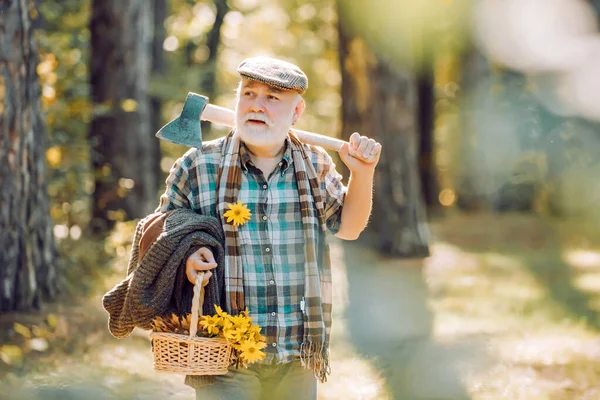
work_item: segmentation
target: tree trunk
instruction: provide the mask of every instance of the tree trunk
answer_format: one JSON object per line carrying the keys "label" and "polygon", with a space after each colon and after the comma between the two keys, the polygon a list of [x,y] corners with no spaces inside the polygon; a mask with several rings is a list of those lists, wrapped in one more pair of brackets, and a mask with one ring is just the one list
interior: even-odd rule
{"label": "tree trunk", "polygon": [[[473,49],[462,57],[460,85],[462,98],[460,116],[461,122],[459,142],[459,154],[460,160],[457,174],[455,191],[457,196],[457,207],[462,210],[471,211],[490,208],[488,197],[485,192],[484,186],[478,176],[488,175],[487,166],[477,158],[478,153],[477,148],[479,141],[477,135],[477,128],[475,122],[475,105],[472,99],[479,85],[489,80],[491,75],[491,69],[488,61],[478,50]],[[483,178],[489,182],[490,178]]]}
{"label": "tree trunk", "polygon": [[[164,24],[167,14],[167,7],[166,0],[154,0],[154,12],[152,50],[152,58],[151,71],[152,77],[160,78],[165,72],[165,61],[163,45],[166,35],[166,30]],[[151,118],[150,126],[151,132],[155,133],[163,126],[162,113],[162,99],[157,96],[152,96],[150,100],[150,120]],[[155,145],[153,149],[155,153],[154,156],[159,162],[161,158],[160,145]],[[156,173],[156,187],[160,187],[161,183],[160,175]]]}
{"label": "tree trunk", "polygon": [[2,187],[0,197],[0,312],[23,310],[39,307],[42,300],[52,300],[59,290],[59,270],[49,210],[49,198],[47,192],[45,157],[46,128],[41,108],[40,91],[36,69],[38,62],[37,46],[33,39],[32,23],[28,8],[29,2],[22,0],[1,0],[0,5],[0,183]]}
{"label": "tree trunk", "polygon": [[434,97],[434,77],[433,70],[430,66],[424,67],[418,77],[418,110],[419,142],[419,163],[420,179],[422,184],[424,201],[430,211],[438,208],[440,204],[438,200],[439,187],[437,179],[435,160],[434,125],[435,116],[434,111],[435,98]]}
{"label": "tree trunk", "polygon": [[216,78],[216,69],[218,52],[221,41],[221,29],[225,16],[229,11],[229,7],[226,0],[214,0],[216,11],[215,21],[212,28],[207,34],[206,41],[206,45],[209,51],[209,55],[205,64],[208,68],[202,69],[203,73],[200,80],[200,86],[209,97],[214,97],[216,92],[215,86]]}
{"label": "tree trunk", "polygon": [[385,60],[372,53],[364,40],[351,34],[345,27],[343,18],[340,18],[340,59],[342,75],[342,135],[346,140],[355,131],[374,138],[382,144],[383,153],[376,171],[374,193],[374,205],[371,220],[365,233],[368,238],[376,240],[381,251],[388,255],[406,257],[420,257],[429,255],[428,238],[419,174],[418,151],[418,90],[415,76],[407,71],[397,71]]}
{"label": "tree trunk", "polygon": [[[203,94],[213,100],[216,93],[216,76],[218,52],[221,41],[221,29],[225,16],[229,11],[229,7],[226,0],[214,0],[216,10],[215,21],[212,28],[207,34],[206,41],[206,45],[209,51],[209,55],[201,70],[202,74],[200,80],[200,87],[203,90]],[[202,120],[201,125],[202,132],[206,135],[210,133],[211,123]]]}
{"label": "tree trunk", "polygon": [[156,204],[158,192],[158,179],[160,160],[156,157],[158,144],[150,125],[148,84],[151,67],[153,28],[153,3],[140,0],[93,0],[91,22],[91,91],[94,108],[94,115],[90,128],[90,137],[92,149],[92,163],[95,176],[95,191],[93,195],[93,219],[91,225],[92,232],[101,233],[110,228],[115,220],[124,220],[144,216],[153,210]]}

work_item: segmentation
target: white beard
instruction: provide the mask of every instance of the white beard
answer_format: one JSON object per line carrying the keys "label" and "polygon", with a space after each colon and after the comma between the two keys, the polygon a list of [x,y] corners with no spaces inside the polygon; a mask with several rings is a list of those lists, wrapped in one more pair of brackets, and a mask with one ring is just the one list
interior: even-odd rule
{"label": "white beard", "polygon": [[[236,130],[241,140],[251,146],[262,148],[271,148],[281,146],[284,142],[290,129],[293,115],[293,109],[289,117],[284,121],[276,123],[259,114],[250,113],[242,117],[236,115]],[[265,122],[265,124],[257,125],[245,124],[250,119],[257,119]]]}

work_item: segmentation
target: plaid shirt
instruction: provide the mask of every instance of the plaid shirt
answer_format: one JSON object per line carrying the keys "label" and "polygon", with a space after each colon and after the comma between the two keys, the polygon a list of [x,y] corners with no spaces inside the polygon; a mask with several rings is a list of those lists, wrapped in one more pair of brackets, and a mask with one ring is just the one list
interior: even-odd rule
{"label": "plaid shirt", "polygon": [[[244,269],[244,300],[255,323],[262,327],[261,333],[266,337],[267,346],[265,363],[278,362],[283,363],[299,357],[303,334],[303,315],[301,305],[303,301],[304,285],[304,238],[297,184],[294,171],[290,147],[286,146],[282,160],[267,179],[259,169],[255,167],[243,143],[240,148],[242,178],[239,199],[251,210],[252,218],[238,229]],[[216,179],[221,156],[222,139],[204,143],[202,152],[192,149],[175,163],[166,182],[166,192],[162,195],[158,211],[162,212],[181,207],[190,208],[200,213],[216,216]],[[323,151],[311,151],[310,157],[319,178],[324,197],[327,226],[335,234],[339,228],[344,195],[346,191],[329,155]]]}

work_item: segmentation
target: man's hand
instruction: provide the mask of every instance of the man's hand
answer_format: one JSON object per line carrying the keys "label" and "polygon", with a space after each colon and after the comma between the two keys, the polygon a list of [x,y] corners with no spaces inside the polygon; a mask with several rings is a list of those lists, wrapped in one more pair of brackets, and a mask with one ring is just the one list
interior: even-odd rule
{"label": "man's hand", "polygon": [[[349,169],[351,173],[348,185],[348,189],[344,199],[340,226],[336,236],[342,239],[349,240],[356,240],[366,225],[372,208],[372,199],[374,172],[376,166],[380,158],[381,152],[381,145],[374,140],[360,135],[357,133],[353,133],[348,143],[343,144],[339,151],[340,158]],[[356,157],[352,155],[356,153]]]}
{"label": "man's hand", "polygon": [[186,275],[189,281],[194,284],[199,271],[205,271],[203,279],[202,286],[206,286],[213,273],[208,270],[214,269],[217,265],[211,250],[206,247],[202,247],[187,258],[186,263]]}
{"label": "man's hand", "polygon": [[339,153],[340,158],[352,173],[361,174],[367,172],[372,174],[381,156],[381,145],[373,139],[361,135],[355,132],[351,136],[349,140],[349,144],[345,144],[340,148]]}

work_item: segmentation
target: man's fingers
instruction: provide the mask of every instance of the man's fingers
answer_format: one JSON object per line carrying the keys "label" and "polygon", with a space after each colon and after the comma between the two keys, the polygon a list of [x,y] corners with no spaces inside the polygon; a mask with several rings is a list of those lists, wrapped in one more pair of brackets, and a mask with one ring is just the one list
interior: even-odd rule
{"label": "man's fingers", "polygon": [[346,142],[345,144],[344,142],[338,151],[338,153],[342,159],[345,156],[347,156],[349,152],[349,146]]}
{"label": "man's fingers", "polygon": [[361,155],[361,158],[368,145],[368,139],[364,137],[361,137],[357,151],[357,153]]}
{"label": "man's fingers", "polygon": [[212,277],[213,273],[209,271],[205,271],[203,279],[202,284],[203,287],[207,285],[209,282],[210,277]]}
{"label": "man's fingers", "polygon": [[195,284],[195,282],[197,275],[198,274],[196,270],[190,268],[186,268],[186,275],[188,279],[188,281],[192,283],[193,284]]}
{"label": "man's fingers", "polygon": [[338,151],[341,159],[348,165],[347,162],[353,162],[352,159],[356,159],[368,164],[372,163],[378,160],[381,150],[381,144],[375,140],[359,134],[355,131],[351,136],[347,145],[346,144],[342,145]]}
{"label": "man's fingers", "polygon": [[212,275],[212,273],[207,271],[213,269],[218,266],[210,249],[205,247],[202,247],[193,253],[186,261],[186,276],[191,283],[195,283],[199,271],[205,272],[203,280],[203,287],[207,284],[209,279]]}
{"label": "man's fingers", "polygon": [[[189,281],[193,284],[195,284],[198,274],[197,270],[191,269],[187,269],[186,271],[186,275]],[[209,271],[205,271],[203,277],[202,286],[206,286],[208,283],[210,278],[212,277],[213,273]]]}
{"label": "man's fingers", "polygon": [[205,247],[203,247],[198,250],[197,254],[205,261],[209,263],[213,263],[216,264],[213,254],[211,250]]}
{"label": "man's fingers", "polygon": [[[354,132],[350,137],[349,142],[353,150],[357,150],[360,143],[360,134],[356,132]],[[351,154],[352,156],[352,152],[348,152]]]}
{"label": "man's fingers", "polygon": [[357,149],[360,143],[360,135],[356,132],[351,135],[351,136],[349,140],[349,144],[347,147],[347,154],[355,158],[359,156]]}
{"label": "man's fingers", "polygon": [[201,248],[194,253],[188,260],[190,263],[193,269],[203,271],[215,268],[218,264],[216,262],[212,253],[210,249],[206,248]]}
{"label": "man's fingers", "polygon": [[371,150],[371,156],[376,156],[379,152],[380,154],[381,148],[381,144],[377,142],[376,142],[374,146]]}
{"label": "man's fingers", "polygon": [[338,153],[343,162],[345,160],[350,156],[353,156],[355,153],[355,151],[350,144],[345,143],[339,148]]}
{"label": "man's fingers", "polygon": [[207,271],[213,269],[217,267],[217,263],[208,263],[204,261],[199,261],[201,262],[193,262],[192,265],[195,270],[200,271]]}
{"label": "man's fingers", "polygon": [[365,159],[369,158],[374,147],[376,142],[372,139],[369,139],[366,144],[365,148],[362,152],[362,157]]}

